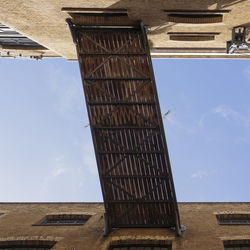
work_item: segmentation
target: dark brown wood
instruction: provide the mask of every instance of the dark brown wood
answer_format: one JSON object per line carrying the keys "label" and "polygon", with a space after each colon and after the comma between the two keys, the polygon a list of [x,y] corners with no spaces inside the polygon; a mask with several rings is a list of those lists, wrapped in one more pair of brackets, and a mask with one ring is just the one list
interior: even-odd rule
{"label": "dark brown wood", "polygon": [[[137,24],[133,27],[120,29],[114,25],[113,28],[95,27],[91,28],[82,25],[84,16],[82,22],[78,25],[68,21],[76,44],[90,123],[105,206],[107,220],[109,228],[134,227],[173,227],[180,228],[179,215],[168,153],[163,126],[147,38],[144,27]],[[91,20],[96,19],[92,15]],[[101,20],[97,18],[97,23]]]}

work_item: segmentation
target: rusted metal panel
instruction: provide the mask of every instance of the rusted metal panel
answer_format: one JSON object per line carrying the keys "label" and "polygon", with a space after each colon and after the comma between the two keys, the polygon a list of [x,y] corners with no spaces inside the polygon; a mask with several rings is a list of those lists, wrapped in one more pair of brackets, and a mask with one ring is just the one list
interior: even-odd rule
{"label": "rusted metal panel", "polygon": [[143,25],[136,25],[132,27],[110,26],[96,26],[90,27],[88,22],[88,26],[74,24],[68,20],[77,49],[91,129],[95,150],[98,168],[104,200],[107,220],[109,228],[134,227],[174,227],[179,228],[179,216],[167,147],[157,93],[146,33]]}

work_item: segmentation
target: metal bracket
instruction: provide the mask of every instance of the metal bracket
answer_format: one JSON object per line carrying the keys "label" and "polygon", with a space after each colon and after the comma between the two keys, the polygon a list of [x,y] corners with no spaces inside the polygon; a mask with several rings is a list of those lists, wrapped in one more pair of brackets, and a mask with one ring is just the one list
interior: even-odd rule
{"label": "metal bracket", "polygon": [[247,43],[246,40],[246,32],[247,28],[243,26],[237,26],[239,27],[234,27],[232,31],[232,41],[228,41],[227,44],[227,52],[228,54],[232,54],[236,51],[250,51],[250,43]]}
{"label": "metal bracket", "polygon": [[186,231],[186,226],[185,225],[181,225],[180,228],[175,227],[171,227],[171,230],[175,231],[177,235],[177,236],[181,236],[181,233],[185,231]]}
{"label": "metal bracket", "polygon": [[110,230],[109,220],[107,212],[105,212],[104,215],[104,236],[106,236],[110,233],[111,229]]}

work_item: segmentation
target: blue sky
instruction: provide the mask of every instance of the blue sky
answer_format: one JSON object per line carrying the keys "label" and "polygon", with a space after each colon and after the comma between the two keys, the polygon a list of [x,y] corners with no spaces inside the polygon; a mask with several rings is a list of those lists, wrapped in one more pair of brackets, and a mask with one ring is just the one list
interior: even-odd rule
{"label": "blue sky", "polygon": [[[64,59],[44,59],[40,61],[0,58],[0,168],[1,172],[0,181],[0,201],[102,201],[102,198],[93,148],[88,122],[79,70],[77,62],[68,62]],[[180,59],[176,60],[159,59],[153,61],[161,108],[163,114],[170,109],[170,113],[164,120],[164,124],[171,161],[178,201],[249,201],[250,175],[250,62],[246,60],[197,60]]]}

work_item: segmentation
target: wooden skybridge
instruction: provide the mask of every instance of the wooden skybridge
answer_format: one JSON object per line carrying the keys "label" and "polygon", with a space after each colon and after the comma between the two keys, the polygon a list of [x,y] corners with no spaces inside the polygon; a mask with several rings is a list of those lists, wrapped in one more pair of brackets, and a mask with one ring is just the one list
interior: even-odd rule
{"label": "wooden skybridge", "polygon": [[115,228],[129,228],[154,227],[175,228],[178,235],[181,234],[179,215],[171,169],[157,92],[146,32],[143,23],[130,20],[126,13],[89,13],[77,13],[77,11],[71,11],[72,19],[67,19],[77,51],[92,135],[105,207],[106,233]]}

